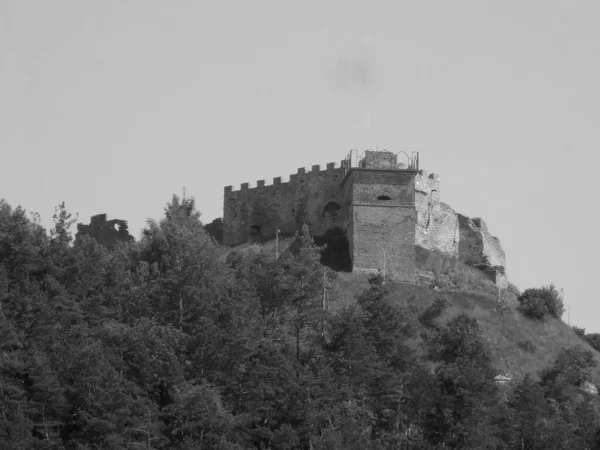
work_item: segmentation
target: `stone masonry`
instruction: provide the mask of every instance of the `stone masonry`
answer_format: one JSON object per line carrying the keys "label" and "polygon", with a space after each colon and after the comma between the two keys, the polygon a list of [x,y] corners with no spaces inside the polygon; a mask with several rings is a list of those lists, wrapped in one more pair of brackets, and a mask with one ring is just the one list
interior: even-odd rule
{"label": "stone masonry", "polygon": [[[406,282],[416,282],[415,245],[449,254],[482,270],[498,285],[506,286],[505,255],[498,239],[490,235],[486,225],[480,217],[471,219],[455,212],[451,207],[440,201],[440,176],[418,169],[418,154],[409,157],[403,153],[395,154],[385,151],[367,151],[355,162],[348,156],[338,167],[333,163],[328,163],[323,171],[317,164],[308,170],[301,168],[285,182],[279,176],[269,185],[260,179],[254,188],[243,182],[239,191],[227,185],[224,192],[223,245],[232,246],[254,240],[262,241],[274,238],[277,229],[283,235],[292,235],[300,229],[304,223],[308,223],[313,236],[318,237],[335,230],[344,234],[348,241],[353,271],[385,271],[388,276]],[[407,164],[397,161],[404,154],[407,159]]]}

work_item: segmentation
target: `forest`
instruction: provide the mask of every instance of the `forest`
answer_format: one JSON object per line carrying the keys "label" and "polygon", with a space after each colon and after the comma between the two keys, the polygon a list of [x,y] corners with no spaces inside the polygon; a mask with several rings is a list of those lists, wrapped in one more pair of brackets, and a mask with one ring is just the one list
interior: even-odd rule
{"label": "forest", "polygon": [[[581,345],[557,348],[549,366],[504,384],[495,379],[499,373],[478,319],[463,311],[442,322],[435,320],[449,305],[442,289],[431,306],[422,314],[392,300],[393,285],[377,273],[351,300],[338,307],[324,307],[339,274],[320,264],[321,251],[305,226],[289,249],[276,258],[273,251],[223,248],[205,231],[194,198],[171,197],[159,219],[148,220],[139,240],[103,246],[90,236],[72,234],[76,220],[63,203],[56,207],[51,230],[44,229],[39,216],[0,200],[0,448],[4,450],[41,449],[308,449],[600,449],[600,413],[598,396],[580,387],[591,381],[597,362],[580,329]],[[535,320],[561,320],[544,314]]]}

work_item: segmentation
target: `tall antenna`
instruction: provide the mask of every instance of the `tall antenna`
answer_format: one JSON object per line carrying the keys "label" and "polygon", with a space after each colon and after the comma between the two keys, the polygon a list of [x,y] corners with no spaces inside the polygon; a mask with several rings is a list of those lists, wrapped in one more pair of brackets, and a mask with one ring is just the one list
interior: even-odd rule
{"label": "tall antenna", "polygon": [[186,188],[187,187],[183,186],[183,197],[181,198],[185,199],[186,197]]}

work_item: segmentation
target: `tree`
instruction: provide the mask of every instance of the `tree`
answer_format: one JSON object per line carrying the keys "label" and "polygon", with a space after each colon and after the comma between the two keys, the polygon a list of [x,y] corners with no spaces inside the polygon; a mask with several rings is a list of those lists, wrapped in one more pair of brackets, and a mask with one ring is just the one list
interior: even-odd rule
{"label": "tree", "polygon": [[564,312],[564,305],[562,295],[553,284],[539,288],[531,288],[524,291],[518,298],[519,304],[518,309],[521,314],[540,320],[544,318],[548,315],[559,320]]}
{"label": "tree", "polygon": [[221,298],[226,295],[227,269],[218,259],[220,252],[212,239],[205,231],[199,219],[200,213],[196,210],[194,198],[179,199],[175,194],[165,209],[165,217],[158,222],[149,219],[141,244],[141,259],[151,265],[157,264],[159,275],[152,297],[153,307],[161,321],[175,325],[181,330],[193,332],[194,322],[198,317],[212,309],[214,314]]}
{"label": "tree", "polygon": [[291,308],[291,321],[295,343],[296,358],[300,360],[301,348],[301,340],[303,332],[309,321],[319,319],[314,313],[322,308],[320,297],[323,291],[324,275],[326,270],[320,263],[320,253],[322,249],[315,244],[310,234],[309,227],[305,224],[302,229],[302,233],[296,235],[296,245],[300,248],[296,253],[288,252],[279,260],[284,268],[284,282],[289,293],[289,304]]}
{"label": "tree", "polygon": [[573,396],[577,391],[577,389],[582,383],[591,381],[591,369],[597,365],[592,352],[589,350],[585,350],[582,346],[578,345],[570,348],[561,348],[554,360],[553,365],[541,371],[540,376],[542,385],[547,389],[547,395],[557,400],[561,401]]}
{"label": "tree", "polygon": [[506,440],[510,443],[513,448],[530,449],[540,448],[542,437],[542,422],[550,415],[550,408],[544,396],[544,389],[528,374],[521,382],[517,384],[511,392],[507,404],[507,413],[505,417],[508,426]]}
{"label": "tree", "polygon": [[181,443],[185,443],[186,448],[199,448],[204,447],[213,448],[216,444],[226,442],[234,426],[234,418],[226,409],[221,400],[219,392],[213,387],[205,383],[198,385],[193,385],[184,382],[175,388],[174,403],[165,408],[165,412],[170,418],[170,433],[173,439]]}
{"label": "tree", "polygon": [[434,442],[455,446],[468,445],[475,446],[487,441],[491,442],[497,439],[497,431],[490,420],[497,393],[497,387],[494,380],[496,372],[492,365],[491,357],[482,339],[481,330],[476,320],[463,313],[451,318],[439,337],[439,357],[442,363],[436,370],[440,393],[435,406],[436,413],[431,415],[428,421],[426,432]]}

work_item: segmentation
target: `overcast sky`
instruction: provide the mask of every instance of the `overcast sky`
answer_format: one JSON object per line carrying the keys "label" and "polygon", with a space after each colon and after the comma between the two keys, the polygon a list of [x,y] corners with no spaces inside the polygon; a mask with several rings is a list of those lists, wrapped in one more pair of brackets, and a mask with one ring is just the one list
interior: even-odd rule
{"label": "overcast sky", "polygon": [[600,141],[600,4],[597,0],[475,1],[219,1],[0,0],[0,197],[42,215],[44,225],[50,226],[54,206],[62,202],[86,224],[95,213],[127,220],[136,239],[147,217],[160,218],[165,203],[185,186],[188,195],[195,197],[205,223],[222,215],[223,186],[248,182],[296,173],[296,168],[342,160],[350,149],[383,148],[393,151],[420,151],[421,167],[441,175],[441,199],[462,214],[483,218],[506,250],[508,277],[521,289],[553,282],[565,291],[565,302],[571,305],[571,323],[599,333],[600,291],[596,284],[600,251],[598,152]]}

